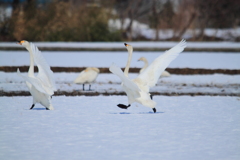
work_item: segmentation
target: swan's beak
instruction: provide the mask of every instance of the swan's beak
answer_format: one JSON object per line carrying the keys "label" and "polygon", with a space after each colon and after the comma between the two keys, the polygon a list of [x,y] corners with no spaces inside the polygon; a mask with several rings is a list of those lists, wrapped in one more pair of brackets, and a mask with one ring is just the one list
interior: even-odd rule
{"label": "swan's beak", "polygon": [[125,43],[123,44],[127,47],[129,45]]}
{"label": "swan's beak", "polygon": [[22,45],[23,41],[19,41],[16,43]]}

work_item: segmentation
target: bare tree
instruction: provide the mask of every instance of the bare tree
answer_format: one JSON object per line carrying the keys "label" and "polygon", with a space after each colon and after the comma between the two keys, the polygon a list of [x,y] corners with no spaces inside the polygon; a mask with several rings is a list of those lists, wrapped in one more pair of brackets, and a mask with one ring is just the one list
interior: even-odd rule
{"label": "bare tree", "polygon": [[159,25],[160,21],[160,17],[161,5],[160,1],[156,0],[153,0],[152,5],[152,14],[150,16],[150,21],[151,27],[152,25],[155,30],[155,40],[158,41],[159,39],[159,33],[160,23]]}
{"label": "bare tree", "polygon": [[[122,26],[121,30],[123,34],[123,37],[128,39],[130,42],[133,38],[132,27],[134,19],[135,20],[137,20],[143,16],[146,16],[149,11],[150,7],[149,2],[148,0],[116,0],[116,4],[115,7],[119,16]],[[125,18],[129,18],[130,21],[125,29],[123,27],[124,21],[127,19]]]}
{"label": "bare tree", "polygon": [[173,21],[175,16],[175,12],[174,11],[172,2],[169,0],[168,0],[165,2],[157,0],[153,0],[152,3],[152,9],[150,17],[150,22],[151,26],[155,29],[155,40],[158,41],[160,36],[159,35],[159,30],[162,29],[170,29],[174,28],[173,25],[174,25]]}
{"label": "bare tree", "polygon": [[182,37],[185,33],[191,26],[196,18],[197,14],[194,1],[190,0],[184,0],[179,3],[179,4],[176,12],[174,17],[173,18],[173,28],[174,32],[172,40],[173,39],[181,39]]}

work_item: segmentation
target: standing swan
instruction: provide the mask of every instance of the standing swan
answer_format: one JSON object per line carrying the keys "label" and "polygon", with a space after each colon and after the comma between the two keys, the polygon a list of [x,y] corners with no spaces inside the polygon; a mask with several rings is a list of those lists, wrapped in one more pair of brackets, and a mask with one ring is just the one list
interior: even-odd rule
{"label": "standing swan", "polygon": [[89,84],[89,92],[91,89],[91,83],[95,81],[100,71],[98,68],[93,67],[89,67],[87,68],[80,73],[78,77],[74,80],[74,83],[79,84],[83,84],[83,92],[85,89],[84,90],[84,85],[85,83]]}
{"label": "standing swan", "polygon": [[[141,57],[137,60],[139,61],[143,61],[144,63],[143,69],[142,67],[139,72],[141,74],[148,66],[148,61],[145,57]],[[170,75],[170,73],[169,72],[164,70],[161,74],[160,78],[161,77],[169,77]]]}
{"label": "standing swan", "polygon": [[[51,103],[51,97],[56,89],[55,87],[55,83],[53,77],[53,73],[50,68],[50,67],[45,60],[38,49],[33,43],[29,43],[28,41],[22,40],[17,43],[23,46],[29,51],[30,57],[30,65],[27,76],[21,74],[18,68],[17,73],[25,80],[30,92],[33,97],[33,103],[30,109],[30,111],[34,107],[36,103],[39,103],[46,107],[47,110],[52,110],[54,109]],[[36,77],[34,74],[34,62],[35,62],[38,68],[38,74]]]}
{"label": "standing swan", "polygon": [[123,89],[126,93],[128,98],[128,103],[129,105],[127,106],[123,104],[118,104],[117,106],[123,109],[128,109],[126,108],[130,107],[133,102],[137,102],[147,107],[149,107],[153,109],[154,113],[156,112],[156,102],[152,100],[152,97],[149,92],[149,88],[155,86],[161,73],[163,72],[170,63],[172,61],[183,51],[186,46],[186,42],[187,41],[183,40],[175,46],[158,57],[149,65],[143,73],[142,73],[136,78],[132,80],[129,79],[128,76],[129,69],[132,56],[133,49],[131,45],[124,43],[128,51],[128,59],[124,72],[124,74],[121,69],[114,64],[111,65],[109,69],[112,73],[118,76],[122,81],[122,85]]}

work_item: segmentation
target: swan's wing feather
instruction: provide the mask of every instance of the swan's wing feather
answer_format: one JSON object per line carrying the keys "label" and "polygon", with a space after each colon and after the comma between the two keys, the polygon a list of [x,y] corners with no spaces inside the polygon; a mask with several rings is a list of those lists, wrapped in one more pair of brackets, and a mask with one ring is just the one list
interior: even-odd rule
{"label": "swan's wing feather", "polygon": [[36,64],[38,68],[38,73],[37,78],[39,78],[43,84],[47,88],[52,91],[55,91],[56,89],[54,79],[53,73],[51,69],[50,68],[50,67],[44,58],[41,53],[36,46],[32,43],[30,43],[31,48],[34,59],[34,61]]}
{"label": "swan's wing feather", "polygon": [[74,81],[74,83],[84,83],[85,81],[85,76],[86,78],[85,71],[85,70],[81,71],[80,73]]}
{"label": "swan's wing feather", "polygon": [[142,79],[140,80],[144,82],[150,87],[151,87],[155,86],[161,74],[174,59],[183,51],[186,46],[186,42],[187,41],[183,40],[175,46],[169,50],[168,50],[163,54],[158,57],[136,78],[138,79]]}
{"label": "swan's wing feather", "polygon": [[124,75],[123,71],[118,67],[114,64],[112,64],[109,69],[112,73],[118,76],[122,81],[124,85],[124,86],[133,91],[135,91],[139,92],[140,90],[139,88],[134,82]]}
{"label": "swan's wing feather", "polygon": [[44,93],[44,94],[53,95],[50,93],[48,93],[42,85],[40,81],[38,79],[31,77],[20,74],[22,73],[18,70],[20,69],[17,70],[18,75],[22,77],[26,82],[28,82],[34,86],[38,91]]}
{"label": "swan's wing feather", "polygon": [[87,71],[87,78],[88,80],[86,81],[91,82],[95,81],[98,75],[98,71],[97,73],[95,70],[89,69],[91,70]]}

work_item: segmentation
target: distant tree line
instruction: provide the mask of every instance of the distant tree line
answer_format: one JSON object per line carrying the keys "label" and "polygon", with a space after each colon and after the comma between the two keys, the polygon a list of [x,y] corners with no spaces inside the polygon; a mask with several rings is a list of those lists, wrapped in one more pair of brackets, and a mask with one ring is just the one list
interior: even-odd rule
{"label": "distant tree line", "polygon": [[[169,29],[173,29],[173,36],[168,40],[176,40],[181,39],[185,32],[190,29],[199,31],[192,37],[192,40],[209,40],[204,33],[206,28],[237,28],[240,24],[240,0],[110,0],[52,0],[48,3],[40,3],[36,0],[27,0],[23,1],[17,0],[12,0],[11,4],[13,8],[11,17],[5,17],[1,19],[0,26],[0,41],[12,41],[24,39],[31,41],[101,41],[146,40],[143,36],[133,37],[133,22],[136,21],[147,24],[156,31],[154,40],[159,40],[159,30]],[[109,29],[108,23],[110,19],[118,19],[121,23],[121,27],[115,30]],[[128,25],[123,27],[124,22],[128,17],[129,21]]]}

